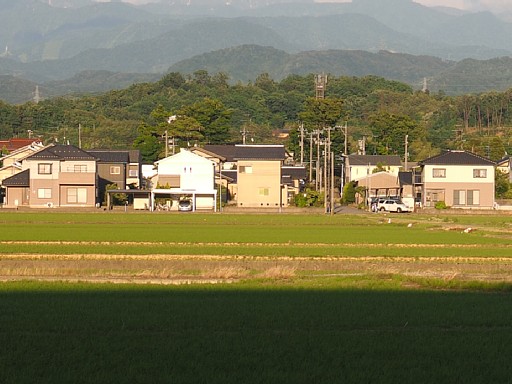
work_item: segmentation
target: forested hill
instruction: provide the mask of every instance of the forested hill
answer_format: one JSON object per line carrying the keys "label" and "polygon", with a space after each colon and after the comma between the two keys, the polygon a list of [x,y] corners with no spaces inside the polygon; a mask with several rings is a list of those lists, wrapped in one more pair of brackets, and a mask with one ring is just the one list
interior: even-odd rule
{"label": "forested hill", "polygon": [[[443,60],[435,57],[393,53],[386,51],[376,53],[354,50],[343,50],[309,51],[292,54],[270,47],[265,47],[250,45],[244,45],[203,54],[177,63],[169,68],[169,72],[179,72],[187,74],[200,70],[206,70],[210,73],[225,72],[232,80],[245,82],[254,81],[261,73],[268,73],[274,80],[280,80],[292,74],[305,75],[311,73],[327,73],[338,76],[359,76],[374,75],[407,83],[416,88],[421,87],[424,78],[434,78],[455,66],[456,62]],[[484,62],[475,60],[477,67]],[[512,77],[509,84],[512,85]]]}
{"label": "forested hill", "polygon": [[[29,133],[47,143],[51,142],[78,144],[78,127],[80,126],[82,148],[139,148],[146,162],[152,162],[164,156],[164,131],[181,147],[206,144],[241,143],[243,130],[252,143],[282,143],[298,155],[298,129],[300,120],[309,133],[319,126],[348,125],[348,148],[351,154],[363,150],[360,143],[364,143],[367,154],[393,154],[404,155],[404,139],[408,136],[410,161],[422,160],[445,149],[465,149],[498,160],[512,149],[512,91],[455,96],[416,91],[406,84],[374,76],[355,77],[349,76],[329,76],[325,99],[315,99],[314,75],[290,75],[277,82],[264,73],[249,84],[230,84],[222,73],[212,74],[200,69],[188,77],[174,71],[156,82],[139,83],[124,89],[93,96],[56,98],[16,105],[0,103],[0,139],[12,137],[26,137]],[[342,130],[336,130],[331,134],[336,153],[343,152],[344,138]],[[178,118],[169,123],[169,117],[174,115]],[[283,133],[290,135],[283,139]]]}
{"label": "forested hill", "polygon": [[[422,89],[425,77],[429,91],[455,95],[496,91],[504,91],[512,86],[512,59],[508,57],[485,60],[467,59],[459,62],[443,60],[432,56],[418,56],[381,51],[377,53],[353,50],[345,51],[335,50],[303,52],[292,54],[274,48],[255,45],[243,45],[199,55],[172,65],[167,71],[190,75],[197,71],[205,70],[210,74],[223,73],[230,84],[254,82],[261,74],[268,74],[274,81],[279,81],[291,75],[307,75],[311,73],[324,73],[334,76],[355,76],[360,77],[372,75],[407,83],[415,90]],[[10,103],[22,103],[33,99],[37,84],[42,98],[48,98],[65,95],[75,95],[94,94],[115,89],[123,89],[134,83],[157,81],[163,75],[155,73],[123,73],[101,70],[90,70],[81,72],[67,79],[42,82],[28,81],[19,76],[9,75],[0,76],[0,99]],[[2,59],[10,62],[14,68],[16,64],[8,59]]]}

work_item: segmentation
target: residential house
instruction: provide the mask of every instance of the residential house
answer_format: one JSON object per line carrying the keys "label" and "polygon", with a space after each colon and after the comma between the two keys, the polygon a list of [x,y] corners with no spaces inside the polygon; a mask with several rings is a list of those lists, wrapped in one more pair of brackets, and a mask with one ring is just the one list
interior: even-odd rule
{"label": "residential house", "polygon": [[2,181],[2,185],[6,188],[6,201],[5,206],[10,207],[26,206],[31,207],[94,207],[96,203],[96,191],[97,187],[96,170],[96,158],[84,151],[72,145],[51,145],[25,158],[22,162],[22,171]]}
{"label": "residential house", "polygon": [[512,178],[511,165],[511,160],[509,155],[506,155],[506,156],[497,162],[497,169],[504,174],[508,175],[509,181],[512,182]]}
{"label": "residential house", "polygon": [[229,170],[236,170],[236,177],[230,177],[231,181],[236,179],[236,189],[232,188],[232,196],[238,207],[261,208],[281,207],[287,205],[288,195],[287,189],[282,186],[282,167],[286,157],[286,152],[283,145],[206,145],[201,149],[196,149],[197,153],[203,156],[214,156],[224,159],[220,168],[224,175],[229,177]]}
{"label": "residential house", "polygon": [[307,170],[305,166],[283,166],[281,169],[282,176],[282,180],[281,182],[285,191],[285,196],[287,196],[287,206],[293,202],[295,195],[304,191],[306,185],[307,175]]}
{"label": "residential house", "polygon": [[140,188],[141,184],[141,164],[140,151],[136,150],[119,150],[95,149],[86,151],[97,159],[98,187],[99,201],[105,202],[105,192],[108,185],[117,185],[117,189],[123,190],[129,188]]}
{"label": "residential house", "polygon": [[29,144],[20,148],[16,149],[11,152],[0,157],[0,185],[4,179],[22,171],[22,167],[21,162],[27,157],[41,150],[46,147],[40,142],[33,142]]}
{"label": "residential house", "polygon": [[[387,172],[381,171],[382,172],[371,173],[355,181],[357,187],[363,187],[366,192],[365,195],[369,198],[374,197],[401,196],[401,187],[399,181],[398,176]],[[357,203],[364,202],[359,195]]]}
{"label": "residential house", "polygon": [[402,163],[400,157],[397,155],[349,155],[346,157],[345,172],[345,180],[346,182],[359,180],[366,177],[371,174],[377,169],[391,174],[397,176],[402,167]]}
{"label": "residential house", "polygon": [[27,138],[13,138],[6,140],[0,140],[0,154],[5,151],[8,153],[12,153],[12,152],[27,146],[34,144],[42,144],[41,139]]}
{"label": "residential house", "polygon": [[418,163],[416,173],[421,175],[418,187],[421,191],[421,199],[424,207],[433,207],[439,202],[443,202],[448,206],[456,208],[489,209],[494,207],[495,185],[495,172],[496,163],[488,159],[466,151],[447,151],[435,156],[431,157]]}
{"label": "residential house", "polygon": [[157,171],[152,181],[153,189],[152,188],[153,199],[160,197],[167,200],[166,206],[170,209],[177,209],[178,200],[186,198],[191,199],[193,204],[193,210],[210,209],[216,210],[216,200],[217,192],[215,188],[215,163],[186,149],[182,149],[179,153],[160,160],[155,163]]}

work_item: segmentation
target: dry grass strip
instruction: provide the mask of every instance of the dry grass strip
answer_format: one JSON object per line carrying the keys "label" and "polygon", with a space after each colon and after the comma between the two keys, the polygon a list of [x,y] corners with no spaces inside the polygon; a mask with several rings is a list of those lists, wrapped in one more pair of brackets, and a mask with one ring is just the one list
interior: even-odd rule
{"label": "dry grass strip", "polygon": [[[238,243],[216,242],[136,242],[74,241],[0,241],[0,245],[96,245],[100,246],[109,245],[125,245],[138,246],[142,245],[183,246],[202,246],[245,247],[266,247],[270,248],[282,246],[311,247],[326,247],[341,246],[349,248],[374,248],[389,247],[419,249],[423,248],[427,249],[462,248],[472,249],[477,248],[488,248],[490,244],[428,244],[384,243],[303,243],[290,242],[276,243],[242,242]],[[500,248],[505,249],[512,248],[512,244],[492,244],[492,248]]]}

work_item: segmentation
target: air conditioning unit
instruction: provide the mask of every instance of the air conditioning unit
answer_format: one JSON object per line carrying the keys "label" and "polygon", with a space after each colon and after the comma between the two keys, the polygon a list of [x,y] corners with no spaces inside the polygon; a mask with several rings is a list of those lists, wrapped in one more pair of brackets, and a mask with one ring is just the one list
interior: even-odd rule
{"label": "air conditioning unit", "polygon": [[53,208],[54,204],[51,202],[49,202],[46,204],[48,208]]}

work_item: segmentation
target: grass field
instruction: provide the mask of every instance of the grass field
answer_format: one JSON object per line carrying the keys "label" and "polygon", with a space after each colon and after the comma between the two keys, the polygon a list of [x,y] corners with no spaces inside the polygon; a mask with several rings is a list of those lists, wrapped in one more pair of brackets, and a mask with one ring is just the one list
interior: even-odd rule
{"label": "grass field", "polygon": [[[410,215],[361,215],[355,216],[167,214],[0,212],[0,367],[0,383],[452,383],[506,383],[512,381],[512,368],[509,363],[512,331],[512,232],[510,216],[490,215],[432,216]],[[174,282],[214,282],[218,284],[167,285]]]}

